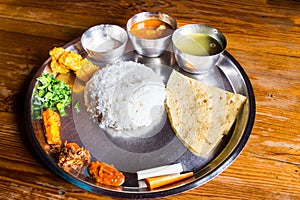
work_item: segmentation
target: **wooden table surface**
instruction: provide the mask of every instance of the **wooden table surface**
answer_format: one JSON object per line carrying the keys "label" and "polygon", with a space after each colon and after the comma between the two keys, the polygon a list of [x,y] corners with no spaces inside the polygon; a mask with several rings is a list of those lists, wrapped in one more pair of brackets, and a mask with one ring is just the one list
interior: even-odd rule
{"label": "wooden table surface", "polygon": [[125,27],[126,21],[133,15],[142,11],[161,11],[169,14],[175,18],[180,26],[185,24],[196,23],[204,24],[216,27],[224,33],[228,41],[227,49],[238,61],[243,67],[251,81],[256,99],[256,118],[252,133],[245,148],[236,160],[221,174],[204,185],[178,195],[164,198],[169,199],[274,199],[286,200],[300,199],[300,62],[300,0],[243,0],[239,1],[227,0],[223,1],[211,0],[150,1],[124,0],[97,1],[77,0],[66,1],[50,0],[37,1],[29,0],[1,0],[0,5],[0,199],[111,199],[111,197],[102,196],[88,192],[73,185],[57,175],[44,165],[30,145],[25,129],[24,118],[24,101],[28,86],[34,74],[48,57],[49,50],[56,46],[61,46],[78,37],[88,28],[97,24],[108,23],[115,24]]}

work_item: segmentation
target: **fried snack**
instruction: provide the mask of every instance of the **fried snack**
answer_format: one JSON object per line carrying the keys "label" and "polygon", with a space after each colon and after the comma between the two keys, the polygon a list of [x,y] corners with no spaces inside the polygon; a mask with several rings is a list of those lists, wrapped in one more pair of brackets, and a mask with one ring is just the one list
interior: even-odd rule
{"label": "fried snack", "polygon": [[42,112],[42,118],[45,130],[45,134],[47,141],[48,144],[53,145],[61,145],[60,132],[60,117],[58,113],[57,113],[50,108]]}
{"label": "fried snack", "polygon": [[98,71],[98,67],[94,65],[87,59],[83,59],[81,55],[71,51],[66,51],[64,48],[60,47],[54,47],[49,53],[51,57],[51,62],[50,66],[53,72],[58,73],[64,74],[69,72],[72,71],[82,80],[86,82],[97,69]]}
{"label": "fried snack", "polygon": [[58,62],[66,66],[66,68],[67,68],[74,71],[75,73],[81,69],[81,62],[82,58],[81,55],[78,54],[74,52],[70,51],[66,51],[59,57]]}
{"label": "fried snack", "polygon": [[77,71],[76,72],[76,76],[80,79],[85,82],[87,82],[91,77],[99,68],[95,65],[92,64],[89,60],[85,58],[81,62],[81,70]]}
{"label": "fried snack", "polygon": [[81,55],[71,51],[67,51],[61,47],[54,47],[49,53],[51,57],[51,62],[50,66],[53,71],[59,73],[67,73],[71,70],[75,72],[75,73],[81,69],[81,63],[82,59]]}
{"label": "fried snack", "polygon": [[64,54],[65,54],[65,50],[62,48],[56,48],[56,47],[49,52],[49,53],[51,57],[51,61],[50,66],[53,71],[53,72],[60,73],[65,74],[63,73],[68,73],[70,71],[68,67],[62,63],[59,62],[59,58]]}
{"label": "fried snack", "polygon": [[60,47],[56,47],[52,49],[49,53],[50,55],[52,60],[58,60],[63,53],[64,55],[65,49]]}
{"label": "fried snack", "polygon": [[123,184],[125,180],[125,177],[122,172],[119,171],[111,165],[101,162],[97,161],[95,162],[91,162],[88,168],[88,171],[91,176],[99,183],[107,185],[115,186],[119,186]]}
{"label": "fried snack", "polygon": [[88,150],[79,146],[78,144],[74,143],[69,143],[65,142],[63,146],[52,149],[51,151],[58,160],[58,166],[60,167],[66,171],[70,171],[71,168],[77,171],[81,171],[82,169],[90,163],[90,154]]}

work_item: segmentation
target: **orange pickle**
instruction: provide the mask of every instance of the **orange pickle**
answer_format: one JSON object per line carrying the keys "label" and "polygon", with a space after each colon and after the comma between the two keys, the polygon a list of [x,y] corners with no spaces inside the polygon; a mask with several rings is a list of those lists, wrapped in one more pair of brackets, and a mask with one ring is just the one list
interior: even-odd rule
{"label": "orange pickle", "polygon": [[124,183],[125,179],[125,177],[122,172],[119,171],[111,165],[98,161],[94,161],[96,162],[91,162],[88,168],[88,171],[90,174],[98,183],[113,186],[120,186]]}

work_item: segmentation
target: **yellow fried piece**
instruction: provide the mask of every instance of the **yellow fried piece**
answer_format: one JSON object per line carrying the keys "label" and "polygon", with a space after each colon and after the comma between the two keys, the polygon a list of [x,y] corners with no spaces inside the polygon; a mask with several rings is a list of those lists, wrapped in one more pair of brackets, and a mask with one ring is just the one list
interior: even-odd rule
{"label": "yellow fried piece", "polygon": [[63,73],[68,73],[69,71],[68,67],[67,67],[62,63],[59,62],[59,59],[65,52],[64,48],[58,47],[54,47],[49,53],[51,57],[51,61],[50,66],[53,72],[60,73],[65,74]]}
{"label": "yellow fried piece", "polygon": [[75,72],[80,70],[81,66],[82,56],[74,52],[70,51],[66,51],[64,48],[60,47],[54,47],[49,53],[51,57],[51,62],[50,66],[53,71],[57,73],[67,73],[71,70],[75,71]]}
{"label": "yellow fried piece", "polygon": [[58,62],[65,65],[67,68],[76,72],[76,71],[80,70],[81,66],[81,62],[82,58],[81,55],[78,54],[74,52],[70,51],[66,51],[59,57]]}
{"label": "yellow fried piece", "polygon": [[95,72],[99,69],[96,65],[93,64],[86,58],[81,61],[81,70],[75,71],[75,73],[79,79],[84,80],[82,81],[87,82]]}
{"label": "yellow fried piece", "polygon": [[60,47],[56,47],[52,49],[49,53],[53,61],[54,60],[58,60],[61,55],[65,52],[64,48]]}
{"label": "yellow fried piece", "polygon": [[48,110],[43,111],[42,116],[43,122],[45,129],[45,134],[47,141],[48,144],[53,145],[61,145],[60,132],[60,115],[51,109],[46,109]]}
{"label": "yellow fried piece", "polygon": [[71,51],[66,51],[64,48],[60,47],[54,47],[49,53],[51,57],[51,62],[50,66],[53,72],[63,74],[69,73],[70,71],[74,71],[75,75],[80,79],[85,82],[87,82],[90,78],[94,72],[98,70],[98,67],[93,64],[89,60],[85,58],[83,59],[81,55]]}
{"label": "yellow fried piece", "polygon": [[69,72],[70,71],[65,65],[61,64],[55,60],[52,59],[50,66],[53,72],[60,73],[64,74]]}

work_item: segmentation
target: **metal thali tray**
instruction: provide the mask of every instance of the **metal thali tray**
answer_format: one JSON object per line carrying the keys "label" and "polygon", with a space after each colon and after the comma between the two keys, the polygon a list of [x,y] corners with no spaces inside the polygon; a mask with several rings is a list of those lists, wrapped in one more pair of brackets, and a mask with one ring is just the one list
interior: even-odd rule
{"label": "metal thali tray", "polygon": [[[46,142],[42,122],[33,118],[32,107],[33,94],[36,80],[49,66],[51,58],[47,59],[34,76],[29,87],[25,105],[25,114],[26,126],[29,137],[35,150],[47,166],[61,177],[83,189],[90,191],[94,193],[116,197],[133,198],[154,198],[178,194],[204,184],[215,177],[227,168],[235,159],[243,149],[251,133],[254,122],[255,114],[255,100],[253,90],[250,82],[245,72],[238,62],[226,51],[222,55],[214,70],[204,74],[194,75],[186,73],[178,68],[172,52],[167,50],[161,57],[153,58],[144,57],[136,53],[132,48],[128,43],[126,51],[120,60],[129,60],[142,63],[151,68],[162,77],[165,85],[172,70],[176,70],[186,75],[208,84],[219,88],[246,96],[247,100],[237,118],[229,134],[223,137],[222,141],[218,145],[207,157],[200,157],[193,154],[183,145],[173,132],[167,115],[161,119],[160,127],[150,131],[154,134],[146,137],[137,137],[125,138],[119,135],[113,136],[110,130],[103,130],[99,128],[97,123],[90,119],[86,111],[83,100],[83,91],[73,92],[72,97],[72,106],[66,109],[67,115],[61,118],[61,135],[62,141],[74,142],[90,151],[91,155],[91,160],[97,160],[114,165],[119,170],[123,172],[126,178],[125,183],[119,187],[114,187],[98,184],[91,178],[86,170],[81,173],[74,171],[66,172],[58,166],[56,161],[49,151],[49,146]],[[185,172],[194,171],[194,177],[168,186],[152,190],[138,186],[136,171],[180,162]],[[67,50],[71,50],[86,57],[86,54],[81,46],[80,37],[63,47]],[[76,101],[80,101],[80,112],[76,112],[72,109]],[[77,87],[84,87],[84,84],[75,79],[73,90]],[[97,66],[101,67],[105,64],[94,62]]]}

